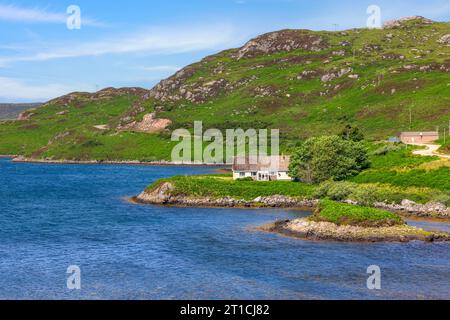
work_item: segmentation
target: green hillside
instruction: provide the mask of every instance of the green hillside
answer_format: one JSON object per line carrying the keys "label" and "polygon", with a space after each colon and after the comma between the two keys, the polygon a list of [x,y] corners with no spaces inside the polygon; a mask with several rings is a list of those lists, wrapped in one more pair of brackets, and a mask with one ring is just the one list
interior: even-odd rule
{"label": "green hillside", "polygon": [[[450,116],[450,23],[432,23],[422,17],[399,22],[396,27],[375,30],[357,29],[340,32],[317,32],[305,30],[284,30],[263,35],[250,41],[241,48],[228,50],[204,59],[183,69],[151,90],[137,89],[106,89],[95,94],[76,93],[52,101],[30,113],[28,120],[3,122],[0,126],[0,154],[21,154],[37,158],[117,160],[146,160],[169,159],[173,143],[169,141],[169,131],[175,128],[191,128],[194,121],[203,121],[205,128],[280,128],[285,148],[309,136],[338,133],[347,124],[358,125],[370,140],[385,139],[404,130],[433,130],[438,126],[448,126]],[[149,113],[154,113],[152,121],[140,123]]]}

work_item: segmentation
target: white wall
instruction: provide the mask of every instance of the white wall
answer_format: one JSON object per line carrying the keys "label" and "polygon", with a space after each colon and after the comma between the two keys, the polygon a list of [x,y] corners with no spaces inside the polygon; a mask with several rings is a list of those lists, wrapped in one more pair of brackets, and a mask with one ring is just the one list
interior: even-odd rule
{"label": "white wall", "polygon": [[[256,179],[258,177],[252,177],[251,172],[245,172],[245,176],[240,176],[240,172],[233,172],[233,179],[235,180],[244,178],[251,177]],[[287,172],[279,172],[277,175],[278,180],[283,181],[290,181],[292,180],[290,176],[289,176]],[[264,173],[268,174],[267,172]]]}
{"label": "white wall", "polygon": [[233,179],[235,180],[249,177],[253,177],[251,175],[251,172],[245,172],[245,176],[240,176],[240,172],[233,172]]}
{"label": "white wall", "polygon": [[288,174],[287,172],[279,172],[278,176],[278,180],[287,181],[291,181],[292,179]]}

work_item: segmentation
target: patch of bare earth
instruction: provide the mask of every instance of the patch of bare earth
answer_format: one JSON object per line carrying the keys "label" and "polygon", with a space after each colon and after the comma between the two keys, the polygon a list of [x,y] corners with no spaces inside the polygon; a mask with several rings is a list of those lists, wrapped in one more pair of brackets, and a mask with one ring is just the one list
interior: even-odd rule
{"label": "patch of bare earth", "polygon": [[156,118],[156,113],[152,113],[144,116],[142,121],[140,122],[135,121],[128,124],[119,128],[122,130],[149,133],[154,133],[163,131],[172,124],[172,121],[168,119],[160,119]]}

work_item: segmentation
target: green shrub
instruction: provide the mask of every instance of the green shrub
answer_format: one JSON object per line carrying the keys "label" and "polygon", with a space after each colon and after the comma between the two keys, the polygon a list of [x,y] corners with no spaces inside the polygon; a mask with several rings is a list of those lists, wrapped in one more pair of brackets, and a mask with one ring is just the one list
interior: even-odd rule
{"label": "green shrub", "polygon": [[378,149],[377,149],[370,154],[372,156],[384,156],[388,154],[389,153],[398,151],[406,149],[405,148],[405,146],[401,144],[387,144],[382,147]]}
{"label": "green shrub", "polygon": [[352,193],[350,195],[350,200],[351,200],[355,201],[361,205],[366,206],[372,206],[377,202],[383,202],[382,197],[380,197],[380,194],[376,191],[378,191],[376,187],[372,185],[359,185],[357,186],[353,185]]}
{"label": "green shrub", "polygon": [[433,201],[442,203],[448,205],[450,204],[450,195],[441,191],[429,188],[403,187],[387,184],[374,183],[366,184],[362,184],[346,181],[339,182],[331,181],[327,181],[318,186],[313,195],[316,199],[328,199],[338,201],[349,200],[357,202],[362,205],[367,206],[373,206],[374,203],[379,202],[400,204],[405,198],[419,203],[425,203]]}
{"label": "green shrub", "polygon": [[321,184],[315,193],[315,197],[319,199],[326,198],[337,201],[341,201],[349,199],[349,197],[353,192],[355,188],[355,184],[348,182],[335,182],[330,180]]}
{"label": "green shrub", "polygon": [[250,177],[246,177],[244,178],[240,178],[235,181],[247,182],[254,181],[254,179]]}
{"label": "green shrub", "polygon": [[298,148],[291,157],[290,172],[290,176],[301,181],[308,183],[319,183],[328,180],[342,180],[356,175],[365,169],[369,167],[368,155],[365,145],[361,142],[356,142],[349,140],[345,140],[337,136],[322,136],[324,137],[313,138],[309,139]]}
{"label": "green shrub", "polygon": [[339,225],[347,225],[367,227],[381,227],[399,225],[405,224],[404,223],[401,218],[396,214],[383,210],[371,208],[340,203],[328,200],[322,200],[319,205],[314,215],[310,219],[311,221],[322,222],[330,222]]}

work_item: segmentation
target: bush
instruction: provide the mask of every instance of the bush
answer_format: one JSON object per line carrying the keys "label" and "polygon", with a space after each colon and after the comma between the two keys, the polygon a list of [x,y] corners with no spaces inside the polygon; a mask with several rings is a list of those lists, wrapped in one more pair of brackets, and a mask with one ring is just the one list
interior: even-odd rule
{"label": "bush", "polygon": [[341,133],[340,135],[342,139],[347,140],[356,141],[354,142],[359,142],[364,140],[364,135],[358,127],[355,127],[349,124],[348,124]]}
{"label": "bush", "polygon": [[440,191],[428,188],[406,187],[400,187],[388,184],[381,184],[377,183],[369,184],[359,184],[352,182],[344,181],[340,182],[330,181],[326,181],[318,186],[313,195],[316,199],[328,199],[336,201],[340,201],[349,200],[354,201],[361,205],[368,206],[372,206],[377,202],[392,203],[399,204],[406,199],[414,201],[418,203],[439,202],[449,206],[450,202],[450,195]]}
{"label": "bush", "polygon": [[254,179],[250,177],[246,177],[244,178],[240,178],[235,181],[247,182],[254,181]]}
{"label": "bush", "polygon": [[310,219],[311,221],[322,222],[330,222],[339,225],[347,225],[367,227],[382,227],[400,225],[404,224],[401,218],[396,214],[383,210],[340,203],[328,200],[322,200],[319,205],[314,215]]}
{"label": "bush", "polygon": [[333,181],[326,181],[320,185],[315,194],[315,197],[319,199],[328,198],[332,200],[339,201],[347,200],[353,192],[355,188],[355,184],[346,182],[337,183]]}
{"label": "bush", "polygon": [[405,149],[405,146],[400,144],[387,144],[389,145],[384,145],[384,146],[374,151],[369,155],[373,156],[384,156],[388,154],[389,153]]}
{"label": "bush", "polygon": [[365,169],[369,167],[369,163],[367,151],[363,143],[349,140],[345,140],[337,136],[326,136],[322,137],[314,138],[309,139],[296,150],[291,158],[290,171],[291,177],[307,183],[319,183],[328,180],[343,180],[356,175]]}

